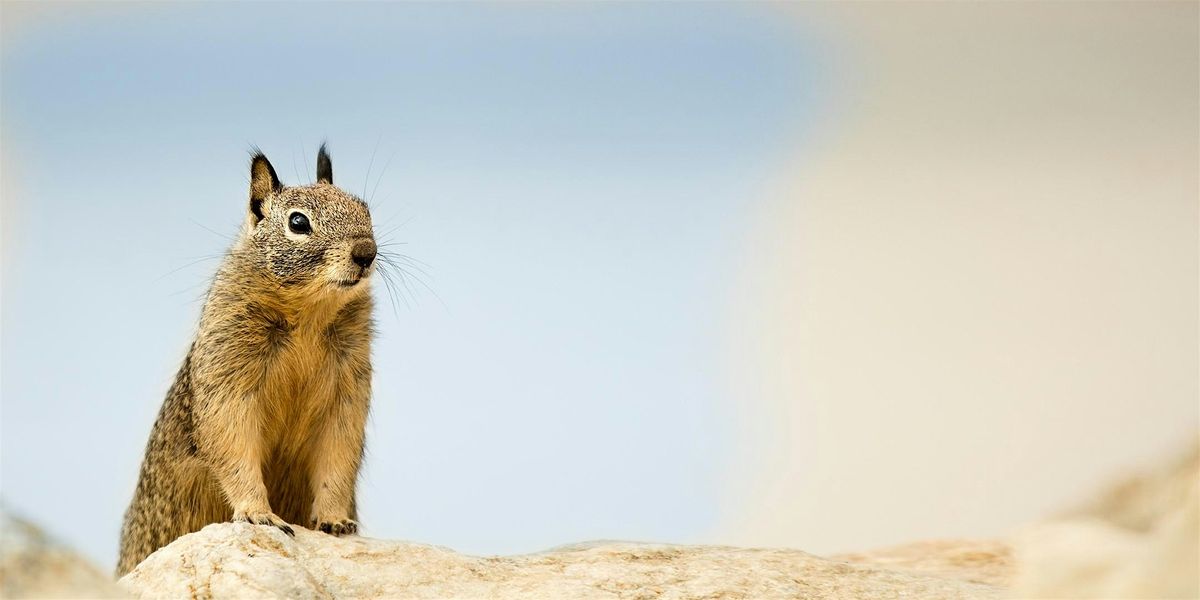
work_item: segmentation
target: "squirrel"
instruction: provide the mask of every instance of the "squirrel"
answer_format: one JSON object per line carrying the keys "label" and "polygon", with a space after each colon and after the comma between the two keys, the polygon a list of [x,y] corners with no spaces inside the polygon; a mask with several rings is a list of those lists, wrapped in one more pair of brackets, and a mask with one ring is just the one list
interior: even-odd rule
{"label": "squirrel", "polygon": [[250,167],[251,180],[244,226],[220,265],[203,306],[198,331],[159,412],[147,444],[135,493],[123,520],[117,576],[126,574],[155,550],[188,533],[215,522],[240,521],[272,526],[294,536],[291,524],[302,524],[335,536],[355,534],[358,529],[355,488],[364,450],[365,424],[371,392],[372,299],[368,289],[377,251],[367,203],[333,185],[332,162],[323,143],[317,155],[316,184],[292,187],[282,185],[267,157],[255,148]]}

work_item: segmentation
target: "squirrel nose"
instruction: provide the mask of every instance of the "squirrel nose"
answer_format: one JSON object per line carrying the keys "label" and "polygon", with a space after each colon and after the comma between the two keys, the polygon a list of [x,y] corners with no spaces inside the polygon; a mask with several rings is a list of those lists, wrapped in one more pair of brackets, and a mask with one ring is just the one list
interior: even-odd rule
{"label": "squirrel nose", "polygon": [[371,265],[376,256],[377,248],[374,241],[369,239],[359,241],[352,246],[351,257],[356,264],[365,269]]}

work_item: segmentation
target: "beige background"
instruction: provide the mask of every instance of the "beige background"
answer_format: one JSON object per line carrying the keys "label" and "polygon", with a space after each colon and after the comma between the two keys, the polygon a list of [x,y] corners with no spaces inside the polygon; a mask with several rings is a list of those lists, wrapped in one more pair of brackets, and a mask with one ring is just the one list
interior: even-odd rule
{"label": "beige background", "polygon": [[731,385],[748,408],[739,412],[743,452],[731,465],[727,513],[719,538],[740,544],[793,546],[813,551],[852,549],[937,536],[996,535],[1062,507],[1118,473],[1175,450],[1197,431],[1198,3],[907,3],[791,6],[789,17],[839,43],[838,66],[841,114],[771,187],[772,200],[745,260],[755,267],[738,283],[731,325],[731,358],[743,366]]}

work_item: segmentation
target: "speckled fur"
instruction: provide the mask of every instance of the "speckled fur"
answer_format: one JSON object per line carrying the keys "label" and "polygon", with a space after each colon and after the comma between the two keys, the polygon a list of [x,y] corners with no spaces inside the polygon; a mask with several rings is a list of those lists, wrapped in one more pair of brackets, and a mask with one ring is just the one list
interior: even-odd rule
{"label": "speckled fur", "polygon": [[[126,574],[149,554],[180,536],[215,522],[243,520],[292,531],[288,523],[301,524],[337,535],[357,532],[355,487],[362,456],[371,384],[372,299],[368,289],[374,263],[364,268],[351,258],[356,244],[375,252],[370,216],[366,204],[332,185],[332,167],[323,146],[318,161],[318,183],[301,187],[282,187],[266,157],[258,153],[251,162],[251,189],[245,225],[216,274],[202,312],[198,332],[157,417],[147,445],[136,490],[124,520],[117,574]],[[289,232],[288,218],[298,210],[311,220],[311,236]]]}

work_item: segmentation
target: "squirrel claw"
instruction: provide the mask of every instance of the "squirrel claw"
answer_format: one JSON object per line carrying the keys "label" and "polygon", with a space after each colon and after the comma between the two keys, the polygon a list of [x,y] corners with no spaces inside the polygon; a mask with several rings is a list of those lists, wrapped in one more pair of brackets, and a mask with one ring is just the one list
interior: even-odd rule
{"label": "squirrel claw", "polygon": [[277,516],[270,512],[250,514],[240,513],[235,514],[233,520],[255,524],[273,526],[279,529],[289,536],[294,537],[295,533],[292,527],[287,523]]}

